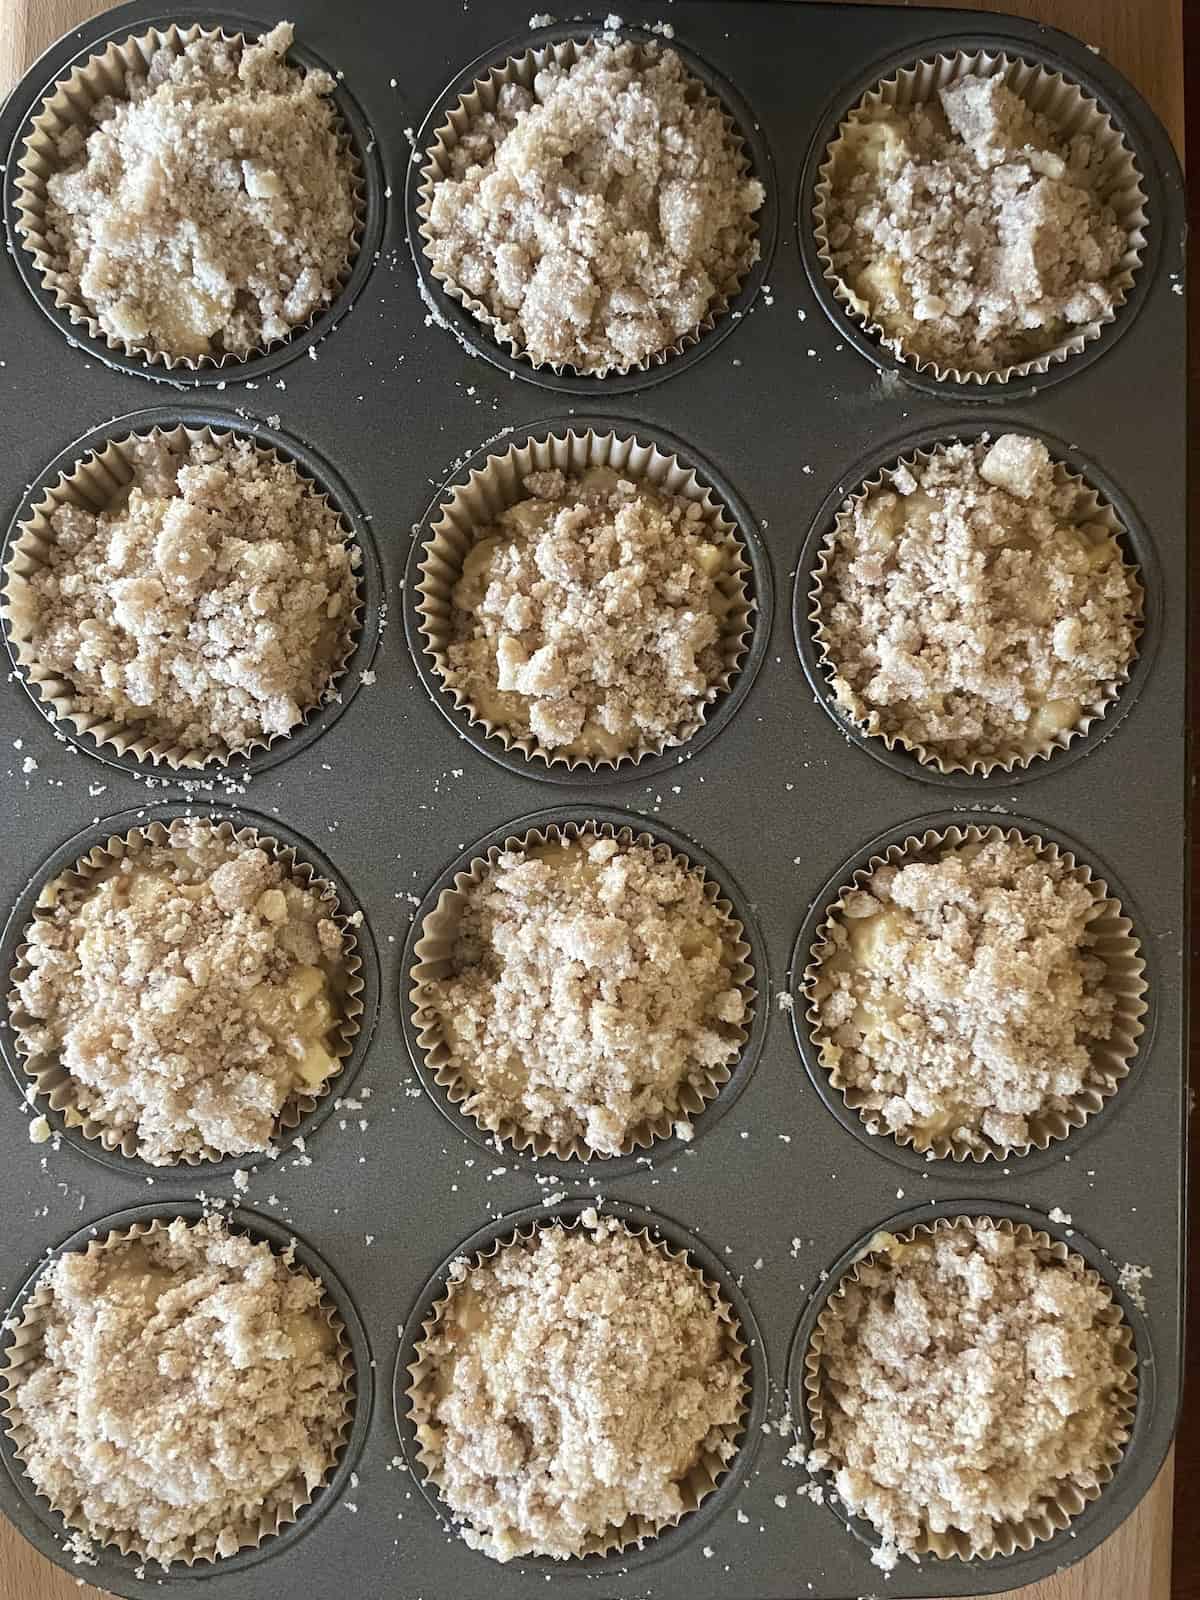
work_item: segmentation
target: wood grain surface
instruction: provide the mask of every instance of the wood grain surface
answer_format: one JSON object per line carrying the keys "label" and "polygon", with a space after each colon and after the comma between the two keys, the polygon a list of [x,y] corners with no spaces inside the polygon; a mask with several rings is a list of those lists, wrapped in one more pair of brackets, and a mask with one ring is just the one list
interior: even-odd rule
{"label": "wood grain surface", "polygon": [[[937,7],[1003,11],[1055,25],[1094,45],[1132,80],[1160,116],[1181,154],[1184,148],[1183,0],[1000,0],[992,6],[977,0],[923,0]],[[1172,1466],[1170,1459],[1150,1492],[1130,1519],[1104,1544],[1071,1570],[997,1600],[1167,1600],[1171,1594]],[[103,0],[0,0],[0,95],[4,94],[33,60],[66,30],[107,8]],[[0,1516],[0,1600],[105,1600],[101,1592],[51,1565]]]}

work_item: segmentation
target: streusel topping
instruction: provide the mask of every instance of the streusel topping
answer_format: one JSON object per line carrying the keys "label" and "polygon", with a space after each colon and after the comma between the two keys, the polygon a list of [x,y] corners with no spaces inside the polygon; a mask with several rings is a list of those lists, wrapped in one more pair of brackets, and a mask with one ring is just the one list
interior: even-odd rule
{"label": "streusel topping", "polygon": [[883,329],[887,346],[958,370],[983,371],[1020,363],[1058,345],[1072,330],[1108,316],[1129,236],[1100,192],[1107,151],[1091,133],[1065,138],[996,77],[966,77],[939,90],[937,100],[904,108],[883,106],[846,124],[828,206],[828,235],[834,267],[861,309]]}
{"label": "streusel topping", "polygon": [[700,503],[629,481],[608,468],[593,468],[578,476],[548,469],[525,478],[526,496],[479,531],[453,592],[452,633],[442,677],[486,717],[516,736],[531,732],[546,749],[588,757],[628,754],[644,742],[676,742],[699,722],[730,668],[726,620],[741,599],[733,539],[714,530]]}
{"label": "streusel topping", "polygon": [[231,1232],[210,1216],[192,1226],[180,1218],[152,1234],[61,1256],[40,1279],[50,1299],[37,1313],[43,1340],[40,1353],[20,1369],[7,1397],[13,1420],[28,1436],[20,1446],[20,1464],[40,1492],[63,1509],[68,1524],[99,1540],[126,1538],[143,1558],[160,1561],[233,1554],[310,1496],[334,1465],[349,1402],[335,1333],[322,1306],[323,1285],[291,1259]]}
{"label": "streusel topping", "polygon": [[876,1115],[888,1131],[910,1133],[920,1149],[939,1136],[977,1148],[1023,1146],[1030,1140],[1030,1119],[1068,1109],[1072,1098],[1097,1080],[1093,1052],[1112,1032],[1115,1002],[1089,928],[1103,905],[1061,860],[1038,855],[1031,843],[1004,839],[946,849],[931,860],[881,866],[845,897],[829,923],[832,952],[821,961],[811,985],[821,1060],[857,1106]]}
{"label": "streusel topping", "polygon": [[956,443],[937,449],[928,462],[892,471],[889,482],[858,500],[838,520],[827,544],[826,574],[818,605],[824,655],[833,668],[837,702],[870,732],[898,738],[952,764],[1026,757],[1051,748],[1055,737],[1077,726],[1086,710],[1110,698],[1134,656],[1142,593],[1110,525],[1097,519],[1092,498],[1057,473],[1044,443],[1027,435],[1006,434],[992,442]]}
{"label": "streusel topping", "polygon": [[550,61],[538,71],[531,91],[513,82],[501,86],[495,111],[479,114],[449,151],[449,173],[434,182],[427,224],[433,271],[484,304],[499,336],[525,350],[535,360],[593,372],[640,363],[696,328],[719,299],[734,295],[759,250],[752,217],[764,201],[763,185],[746,174],[740,143],[728,128],[720,102],[686,71],[676,52],[628,43],[587,45],[569,67]]}
{"label": "streusel topping", "polygon": [[907,1242],[883,1234],[844,1291],[831,1299],[821,1325],[820,1396],[825,1432],[810,1463],[830,1468],[848,1511],[869,1518],[884,1539],[882,1566],[893,1565],[897,1551],[915,1553],[929,1533],[962,1532],[974,1551],[988,1551],[1000,1523],[1019,1523],[1058,1497],[1096,1489],[1110,1449],[1127,1437],[1119,1412],[1132,1387],[1121,1358],[1122,1328],[1106,1316],[1112,1297],[1075,1259],[1057,1260],[1048,1251],[985,1220]]}
{"label": "streusel topping", "polygon": [[433,1368],[427,1382],[438,1397],[417,1430],[422,1448],[433,1457],[431,1474],[455,1515],[465,1521],[465,1541],[501,1562],[530,1553],[568,1559],[615,1538],[631,1517],[655,1530],[692,1507],[686,1477],[702,1461],[719,1468],[733,1453],[746,1384],[734,1346],[735,1328],[716,1288],[688,1265],[595,1211],[584,1212],[580,1231],[550,1225],[473,1265],[460,1260],[450,1296],[420,1353]]}
{"label": "streusel topping", "polygon": [[199,38],[176,51],[160,46],[145,72],[127,72],[124,97],[105,96],[91,111],[91,126],[71,126],[56,140],[56,169],[47,180],[46,235],[55,270],[70,298],[86,307],[110,337],[177,357],[245,353],[286,335],[331,299],[351,252],[355,221],[352,167],[338,135],[328,72],[290,68],[283,59],[293,40],[292,24],[283,22],[246,47],[222,38]]}
{"label": "streusel topping", "polygon": [[152,742],[208,757],[225,755],[292,729],[322,700],[349,649],[357,588],[358,546],[349,542],[339,515],[290,462],[267,456],[243,438],[172,445],[161,438],[134,439],[124,448],[135,475],[118,502],[98,513],[68,502],[50,513],[52,535],[24,590],[31,614],[29,646],[39,666],[61,676],[70,688],[73,707]]}
{"label": "streusel topping", "polygon": [[40,914],[26,931],[28,972],[18,980],[12,1007],[20,1050],[27,1056],[48,1056],[70,1073],[72,1106],[121,1136],[134,1134],[139,1156],[157,1166],[213,1151],[229,1156],[264,1149],[290,1096],[317,1093],[336,1068],[346,975],[344,937],[327,898],[293,880],[265,850],[223,836],[213,823],[198,819],[174,823],[166,844],[143,837],[100,876],[65,874],[43,889]]}
{"label": "streusel topping", "polygon": [[744,1041],[749,1005],[738,979],[737,924],[705,894],[703,880],[679,861],[649,846],[586,835],[579,839],[505,853],[462,893],[448,974],[421,986],[419,1004],[437,1013],[440,1035],[470,1091],[462,1108],[492,1130],[505,1122],[563,1145],[579,1138],[594,1151],[615,1155],[638,1126],[678,1112],[682,1090],[724,1080]]}

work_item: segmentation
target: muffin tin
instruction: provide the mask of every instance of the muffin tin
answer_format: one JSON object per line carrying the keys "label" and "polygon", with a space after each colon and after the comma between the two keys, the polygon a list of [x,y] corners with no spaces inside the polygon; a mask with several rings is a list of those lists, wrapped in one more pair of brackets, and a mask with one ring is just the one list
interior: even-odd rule
{"label": "muffin tin", "polygon": [[[13,668],[0,692],[0,770],[7,826],[0,876],[6,973],[39,883],[89,842],[188,808],[243,820],[298,848],[363,914],[365,1021],[345,1076],[278,1158],[156,1170],[72,1135],[33,1145],[10,1031],[0,1030],[8,1070],[0,1087],[0,1300],[12,1303],[43,1257],[89,1225],[126,1223],[133,1207],[196,1215],[199,1194],[237,1204],[237,1223],[278,1242],[296,1232],[352,1327],[360,1377],[353,1437],[333,1483],[287,1533],[241,1558],[163,1576],[109,1550],[81,1569],[63,1548],[63,1526],[23,1479],[0,1430],[0,1507],[38,1547],[85,1579],[125,1597],[199,1587],[216,1600],[279,1600],[311,1585],[513,1600],[555,1584],[676,1600],[825,1600],[884,1590],[866,1531],[798,1492],[805,1475],[787,1463],[805,1330],[854,1241],[931,1216],[984,1212],[1028,1221],[1079,1251],[1115,1285],[1126,1263],[1147,1268],[1144,1315],[1117,1285],[1141,1358],[1134,1433],[1113,1480],[1063,1535],[992,1562],[902,1562],[886,1584],[896,1598],[994,1592],[1038,1579],[1081,1557],[1116,1526],[1154,1479],[1173,1430],[1180,1390],[1184,902],[1184,217],[1180,172],[1163,131],[1130,86],[1082,43],[1031,24],[973,13],[752,3],[625,4],[624,28],[670,24],[691,66],[727,91],[769,198],[759,221],[765,259],[712,334],[663,364],[608,381],[528,369],[414,268],[411,229],[421,141],[478,66],[605,20],[530,29],[529,6],[400,8],[343,16],[320,0],[288,5],[299,53],[342,73],[337,97],[368,174],[367,244],[339,301],[290,343],[233,367],[166,370],[116,356],[49,308],[13,235],[14,143],[46,90],[82,53],[170,18],[254,30],[277,21],[280,8],[248,0],[234,13],[136,0],[62,39],[20,83],[0,117],[10,249],[2,261],[6,511],[17,520],[45,481],[103,438],[180,422],[241,429],[290,454],[325,485],[366,547],[367,628],[338,705],[256,759],[186,777],[74,741],[47,720]],[[621,1558],[495,1566],[451,1534],[411,1468],[402,1399],[414,1331],[464,1242],[603,1199],[634,1210],[728,1281],[752,1338],[752,1420],[733,1472],[677,1530]],[[446,871],[481,840],[585,815],[630,824],[691,850],[746,916],[759,999],[749,1050],[687,1144],[669,1140],[627,1160],[562,1163],[489,1147],[419,1074],[406,996],[413,915]],[[1130,1075],[1103,1110],[1046,1150],[998,1163],[922,1162],[846,1123],[800,1058],[793,958],[826,893],[878,840],[964,819],[1061,837],[1122,896],[1143,945],[1152,1007]],[[428,514],[475,454],[540,430],[601,423],[681,451],[757,529],[759,615],[741,690],[689,745],[614,771],[563,775],[536,762],[493,758],[413,652],[411,573]],[[807,640],[805,597],[813,553],[843,495],[916,443],[1013,426],[1035,430],[1083,464],[1123,515],[1148,594],[1140,660],[1114,711],[1053,759],[981,780],[877,755],[827,711]],[[899,63],[962,45],[1056,63],[1096,95],[1125,130],[1146,180],[1151,225],[1143,264],[1127,304],[1096,341],[1041,380],[966,392],[907,372],[858,331],[821,287],[807,221],[815,167],[839,115]]]}

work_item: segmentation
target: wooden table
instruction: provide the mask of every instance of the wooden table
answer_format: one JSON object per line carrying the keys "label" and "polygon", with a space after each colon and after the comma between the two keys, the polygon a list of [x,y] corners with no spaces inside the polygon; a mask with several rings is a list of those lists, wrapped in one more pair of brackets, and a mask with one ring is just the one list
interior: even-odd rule
{"label": "wooden table", "polygon": [[[1180,152],[1184,149],[1182,0],[993,0],[922,0],[926,4],[1008,12],[1052,23],[1093,44],[1134,82],[1162,119]],[[1156,1483],[1132,1517],[1105,1543],[1071,1571],[1009,1594],[999,1600],[1168,1600],[1171,1590],[1172,1466],[1169,1460]],[[69,28],[107,8],[104,0],[0,0],[0,95],[46,47]],[[0,1518],[0,1600],[105,1600],[100,1592],[57,1569],[22,1539],[5,1519]]]}

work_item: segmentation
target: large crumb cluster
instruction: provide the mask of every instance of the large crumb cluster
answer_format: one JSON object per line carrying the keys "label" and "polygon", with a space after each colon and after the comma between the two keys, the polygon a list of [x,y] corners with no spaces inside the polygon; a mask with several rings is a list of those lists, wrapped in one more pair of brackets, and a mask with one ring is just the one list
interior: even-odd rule
{"label": "large crumb cluster", "polygon": [[144,838],[100,876],[66,874],[42,891],[41,912],[26,932],[25,966],[10,1003],[22,1053],[66,1069],[72,1108],[120,1137],[133,1136],[138,1154],[156,1165],[213,1152],[230,1155],[265,1149],[289,1097],[318,1092],[335,1068],[346,969],[343,934],[318,891],[293,881],[264,850],[223,836],[209,821],[176,823],[163,845]]}
{"label": "large crumb cluster", "polygon": [[423,1455],[444,1499],[465,1523],[466,1541],[501,1562],[530,1553],[569,1559],[610,1544],[633,1518],[639,1535],[653,1532],[693,1507],[685,1479],[701,1463],[716,1473],[731,1455],[743,1406],[744,1378],[734,1345],[735,1331],[717,1291],[698,1272],[612,1220],[585,1211],[581,1231],[550,1226],[473,1266],[461,1263],[447,1303],[420,1352],[431,1369],[424,1385],[437,1395],[417,1427]]}
{"label": "large crumb cluster", "polygon": [[207,757],[221,756],[291,730],[321,701],[350,648],[360,556],[332,507],[289,462],[270,457],[242,438],[179,445],[153,438],[133,440],[125,449],[135,475],[120,501],[98,513],[67,501],[50,514],[52,535],[24,590],[30,612],[28,648],[38,666],[66,681],[71,708],[156,744]]}
{"label": "large crumb cluster", "polygon": [[957,443],[936,450],[928,463],[893,470],[889,485],[869,492],[840,517],[828,543],[817,617],[838,703],[871,733],[894,737],[947,763],[1020,759],[1052,748],[1056,737],[1078,726],[1087,709],[1103,703],[1126,674],[1135,650],[1142,591],[1109,524],[1095,519],[1094,501],[1074,482],[1059,477],[1041,440],[1007,433],[993,442]]}
{"label": "large crumb cluster", "polygon": [[245,47],[222,38],[199,38],[176,51],[159,47],[145,72],[128,72],[124,97],[105,97],[94,107],[90,126],[71,125],[57,140],[54,171],[48,179],[44,225],[49,257],[67,295],[91,312],[107,335],[125,344],[186,358],[248,353],[286,335],[331,299],[352,250],[356,215],[350,160],[339,141],[329,73],[292,69],[283,59],[294,37],[291,23],[279,23],[260,40]]}
{"label": "large crumb cluster", "polygon": [[449,172],[433,183],[427,223],[428,251],[435,273],[479,300],[498,333],[540,363],[565,364],[589,373],[641,363],[696,329],[717,303],[733,295],[759,251],[752,217],[764,201],[763,185],[746,174],[744,158],[718,101],[690,76],[674,51],[622,43],[588,45],[569,67],[550,61],[537,72],[531,91],[512,82],[501,86],[495,110],[478,115],[449,150]]}
{"label": "large crumb cluster", "polygon": [[959,370],[984,371],[1020,363],[1055,347],[1074,330],[1109,316],[1128,236],[1098,190],[1107,150],[1087,132],[1065,139],[997,78],[965,77],[939,91],[938,100],[902,109],[887,107],[846,125],[828,206],[828,235],[834,269],[892,348]]}
{"label": "large crumb cluster", "polygon": [[1102,905],[1059,859],[1043,858],[1025,841],[999,840],[946,849],[933,860],[882,866],[843,899],[830,924],[831,953],[821,960],[812,984],[821,1059],[854,1105],[923,1148],[937,1137],[976,1148],[1019,1147],[1031,1141],[1031,1119],[1068,1109],[1072,1098],[1097,1081],[1092,1052],[1112,1034],[1115,1001],[1088,929]]}
{"label": "large crumb cluster", "polygon": [[453,592],[452,638],[445,651],[444,679],[491,722],[517,736],[531,732],[545,748],[588,757],[626,755],[645,743],[675,742],[698,724],[729,670],[726,625],[741,587],[734,574],[732,540],[717,533],[697,501],[653,491],[606,468],[594,468],[579,477],[552,470],[531,474],[524,482],[529,494],[480,531]]}
{"label": "large crumb cluster", "polygon": [[69,1525],[96,1539],[125,1541],[145,1559],[160,1561],[229,1555],[274,1529],[327,1476],[335,1461],[349,1401],[336,1336],[321,1305],[322,1283],[264,1244],[231,1234],[212,1216],[192,1226],[178,1218],[165,1231],[61,1256],[41,1278],[50,1300],[37,1314],[44,1341],[39,1355],[20,1369],[6,1399],[20,1441],[20,1463],[38,1490],[62,1510]]}
{"label": "large crumb cluster", "polygon": [[615,1155],[638,1128],[679,1114],[682,1093],[724,1080],[744,1041],[748,1004],[738,979],[737,926],[705,893],[703,880],[679,861],[652,847],[586,835],[579,840],[506,853],[462,894],[447,974],[420,987],[419,1003],[433,1011],[454,1067],[470,1090],[462,1108],[493,1130],[505,1122],[564,1147],[579,1139],[591,1150]]}
{"label": "large crumb cluster", "polygon": [[1000,1525],[1034,1517],[1061,1494],[1067,1504],[1099,1485],[1110,1450],[1127,1436],[1119,1414],[1132,1386],[1120,1352],[1123,1331],[1107,1317],[1111,1295],[1074,1260],[1058,1261],[1047,1251],[985,1221],[904,1243],[883,1235],[875,1252],[830,1304],[821,1325],[820,1404],[825,1423],[811,1464],[830,1468],[847,1509],[870,1520],[882,1536],[885,1552],[918,1552],[929,1534],[964,1534],[972,1552],[988,1552]]}

